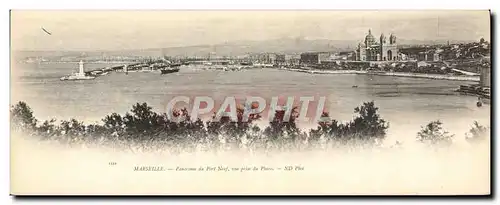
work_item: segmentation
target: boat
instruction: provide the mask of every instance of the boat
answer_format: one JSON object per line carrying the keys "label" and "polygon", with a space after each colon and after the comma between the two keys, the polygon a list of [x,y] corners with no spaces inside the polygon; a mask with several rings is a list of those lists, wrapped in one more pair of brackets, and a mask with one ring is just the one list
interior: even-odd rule
{"label": "boat", "polygon": [[67,80],[88,80],[95,79],[95,76],[86,75],[85,71],[84,73],[83,63],[84,62],[80,61],[79,66],[79,71],[78,73],[74,73],[68,76],[61,77],[60,80],[64,81]]}
{"label": "boat", "polygon": [[154,72],[155,70],[154,71],[155,66],[153,65],[149,66],[144,66],[140,68],[139,72]]}
{"label": "boat", "polygon": [[482,88],[478,94],[478,100],[476,104],[479,108],[480,107],[484,104],[490,105],[491,101],[490,88]]}
{"label": "boat", "polygon": [[175,64],[171,64],[170,67],[179,67],[183,64],[179,63],[173,63]]}
{"label": "boat", "polygon": [[168,69],[161,69],[160,72],[161,70],[161,75],[165,74],[176,73],[174,72],[179,72],[180,69],[178,68],[170,68]]}
{"label": "boat", "polygon": [[103,71],[102,70],[98,70],[96,71],[92,71],[89,73],[93,76],[99,75],[103,74]]}
{"label": "boat", "polygon": [[481,91],[478,91],[481,89],[480,85],[460,85],[459,89],[456,91],[464,94],[475,94]]}
{"label": "boat", "polygon": [[478,97],[478,100],[476,104],[478,108],[479,107],[480,107],[484,104],[490,105],[491,101],[491,99],[489,98],[482,97]]}

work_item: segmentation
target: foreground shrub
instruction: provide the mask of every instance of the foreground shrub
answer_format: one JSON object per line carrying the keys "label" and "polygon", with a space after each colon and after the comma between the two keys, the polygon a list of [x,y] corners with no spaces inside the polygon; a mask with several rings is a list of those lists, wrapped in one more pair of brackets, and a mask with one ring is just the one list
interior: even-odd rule
{"label": "foreground shrub", "polygon": [[417,140],[425,144],[433,146],[444,146],[451,145],[453,140],[454,135],[449,134],[448,132],[443,129],[442,124],[443,123],[438,120],[437,121],[433,121],[428,124],[424,127],[423,126],[421,131],[417,133]]}
{"label": "foreground shrub", "polygon": [[341,123],[336,120],[332,120],[326,112],[322,114],[322,121],[318,123],[318,128],[310,130],[310,135],[313,142],[323,141],[332,142],[336,144],[348,145],[357,145],[361,144],[365,145],[369,145],[385,139],[387,130],[390,126],[386,121],[382,119],[378,113],[378,110],[373,101],[365,103],[361,106],[354,109],[354,113],[358,115],[353,120],[346,123]]}
{"label": "foreground shrub", "polygon": [[37,120],[34,118],[32,109],[24,102],[20,102],[13,106],[12,106],[10,111],[11,115],[10,114],[12,124],[14,129],[34,129],[36,126]]}
{"label": "foreground shrub", "polygon": [[300,142],[300,140],[304,140],[308,137],[297,127],[297,119],[299,118],[299,114],[297,110],[297,107],[293,107],[290,113],[289,119],[285,120],[286,110],[277,110],[275,113],[274,118],[270,120],[269,125],[265,128],[263,133],[270,147],[282,150],[287,149],[291,149],[298,148],[297,146]]}
{"label": "foreground shrub", "polygon": [[472,127],[466,135],[466,140],[469,142],[473,143],[483,141],[487,139],[490,134],[490,130],[489,127],[487,127],[480,125],[479,124],[477,121],[475,121]]}
{"label": "foreground shrub", "polygon": [[132,109],[123,116],[115,113],[105,116],[102,120],[102,124],[92,124],[86,125],[76,119],[62,120],[58,126],[55,119],[37,125],[31,109],[23,102],[19,102],[11,111],[13,125],[22,126],[24,131],[40,136],[44,139],[53,139],[65,143],[83,143],[99,146],[125,147],[135,151],[152,149],[161,150],[192,150],[196,149],[209,150],[230,150],[234,149],[271,150],[275,149],[280,151],[293,150],[314,149],[330,143],[358,145],[356,144],[373,144],[376,140],[384,140],[389,125],[379,116],[378,111],[373,102],[365,103],[361,106],[354,109],[355,117],[351,122],[341,123],[329,117],[328,113],[323,113],[322,121],[318,123],[318,128],[306,132],[300,129],[297,122],[299,116],[297,106],[291,110],[291,115],[288,121],[284,120],[285,110],[278,110],[263,130],[254,123],[262,118],[260,114],[251,114],[247,122],[243,120],[244,108],[237,107],[237,121],[233,121],[228,117],[223,117],[217,122],[214,115],[211,120],[205,122],[200,119],[192,121],[186,108],[174,110],[172,114],[182,120],[176,121],[169,120],[166,114],[155,113],[152,108],[145,103],[138,103],[132,106]]}

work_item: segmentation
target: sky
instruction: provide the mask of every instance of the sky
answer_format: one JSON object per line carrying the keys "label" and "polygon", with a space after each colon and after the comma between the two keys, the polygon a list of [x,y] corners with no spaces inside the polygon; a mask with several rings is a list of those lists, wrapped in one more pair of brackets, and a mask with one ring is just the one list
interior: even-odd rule
{"label": "sky", "polygon": [[[477,41],[481,38],[490,41],[490,15],[488,10],[430,10],[426,11],[408,10],[399,11],[395,10],[379,11],[362,10],[356,11],[257,11],[240,10],[236,11],[195,11],[143,10],[139,11],[73,10],[11,10],[11,45],[13,50],[114,50],[159,48],[214,44],[242,41],[259,41],[283,38],[295,38],[341,40],[362,40],[370,28],[376,38],[383,32],[387,36],[393,32],[399,39],[418,40],[440,40]],[[53,34],[48,36],[41,28],[42,27]]]}

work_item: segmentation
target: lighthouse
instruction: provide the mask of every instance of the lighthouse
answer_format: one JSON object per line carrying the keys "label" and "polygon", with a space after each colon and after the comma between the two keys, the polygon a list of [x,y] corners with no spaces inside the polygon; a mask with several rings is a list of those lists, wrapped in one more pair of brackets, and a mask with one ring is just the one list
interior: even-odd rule
{"label": "lighthouse", "polygon": [[80,60],[79,65],[79,71],[78,75],[81,76],[85,76],[83,64],[83,62],[84,61]]}
{"label": "lighthouse", "polygon": [[59,79],[61,80],[90,80],[95,78],[95,76],[87,76],[84,71],[83,62],[84,61],[80,60],[79,65],[79,71],[76,73],[72,73],[72,74],[68,76],[64,76]]}

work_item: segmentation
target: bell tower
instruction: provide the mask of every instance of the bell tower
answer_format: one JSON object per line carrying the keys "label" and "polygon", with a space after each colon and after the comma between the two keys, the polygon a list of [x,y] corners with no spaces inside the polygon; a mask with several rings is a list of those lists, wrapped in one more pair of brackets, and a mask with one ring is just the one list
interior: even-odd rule
{"label": "bell tower", "polygon": [[380,56],[377,60],[382,61],[387,61],[388,59],[387,60],[386,49],[387,51],[386,46],[386,38],[384,34],[382,33],[380,37],[380,42],[379,46],[380,52],[379,50]]}

